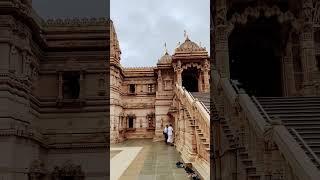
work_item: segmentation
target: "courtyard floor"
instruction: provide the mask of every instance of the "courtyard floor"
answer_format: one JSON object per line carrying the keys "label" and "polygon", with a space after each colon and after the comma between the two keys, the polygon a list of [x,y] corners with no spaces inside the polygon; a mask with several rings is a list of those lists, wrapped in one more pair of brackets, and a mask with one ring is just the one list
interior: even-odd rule
{"label": "courtyard floor", "polygon": [[110,149],[111,167],[111,179],[114,180],[120,179],[118,180],[187,180],[189,179],[183,168],[176,168],[176,161],[181,161],[180,154],[176,150],[174,146],[166,145],[163,141],[159,142],[154,142],[150,139],[136,139],[134,140],[128,140],[122,143],[118,144],[112,144]]}

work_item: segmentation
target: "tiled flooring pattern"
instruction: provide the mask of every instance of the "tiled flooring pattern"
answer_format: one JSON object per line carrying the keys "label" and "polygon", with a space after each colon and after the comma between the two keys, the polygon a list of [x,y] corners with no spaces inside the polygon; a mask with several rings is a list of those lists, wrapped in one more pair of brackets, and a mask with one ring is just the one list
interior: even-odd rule
{"label": "tiled flooring pattern", "polygon": [[143,147],[143,148],[121,177],[120,180],[188,180],[187,174],[185,173],[184,169],[180,168],[176,168],[176,162],[181,161],[179,153],[176,151],[175,147],[166,145],[164,142],[154,142],[150,139],[143,139],[139,140],[128,140],[123,143],[119,144],[112,145],[111,148],[116,147]]}

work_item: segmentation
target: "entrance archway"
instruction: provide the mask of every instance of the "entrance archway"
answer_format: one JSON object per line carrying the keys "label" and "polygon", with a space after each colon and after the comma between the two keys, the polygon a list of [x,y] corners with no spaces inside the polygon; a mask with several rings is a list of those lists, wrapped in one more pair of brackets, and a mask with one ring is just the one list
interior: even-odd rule
{"label": "entrance archway", "polygon": [[261,17],[255,20],[248,18],[249,22],[245,25],[236,25],[236,26],[229,38],[229,47],[230,79],[238,81],[241,87],[245,89],[248,94],[258,96],[282,96],[283,92],[282,79],[282,56],[283,48],[286,42],[286,38],[283,34],[283,25],[279,24],[276,17],[267,18],[265,17]]}
{"label": "entrance archway", "polygon": [[189,68],[184,70],[182,73],[182,86],[186,88],[189,92],[198,92],[198,75],[199,77],[198,69],[194,67],[189,67]]}

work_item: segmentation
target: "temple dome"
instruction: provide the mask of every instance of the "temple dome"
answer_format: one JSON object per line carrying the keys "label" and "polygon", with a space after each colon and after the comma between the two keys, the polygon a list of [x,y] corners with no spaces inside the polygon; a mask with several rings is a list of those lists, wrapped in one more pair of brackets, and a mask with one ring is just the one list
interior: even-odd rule
{"label": "temple dome", "polygon": [[183,43],[178,47],[176,48],[175,52],[186,52],[201,51],[206,51],[205,48],[200,47],[199,45],[192,41],[187,37],[184,43]]}
{"label": "temple dome", "polygon": [[157,64],[171,64],[172,63],[172,59],[171,55],[167,54],[169,53],[167,51],[159,60]]}

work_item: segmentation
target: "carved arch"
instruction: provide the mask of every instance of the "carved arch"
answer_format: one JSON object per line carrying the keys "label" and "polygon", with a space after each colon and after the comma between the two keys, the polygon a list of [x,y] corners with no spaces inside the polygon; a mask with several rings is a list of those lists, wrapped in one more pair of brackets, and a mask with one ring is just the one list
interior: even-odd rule
{"label": "carved arch", "polygon": [[194,67],[201,70],[202,66],[200,64],[194,63],[189,63],[184,65],[183,64],[182,69],[185,70],[191,67]]}
{"label": "carved arch", "polygon": [[257,19],[260,17],[265,17],[270,18],[268,17],[276,16],[279,23],[281,24],[286,23],[290,23],[294,30],[299,32],[301,28],[301,24],[291,11],[282,12],[279,7],[275,6],[270,7],[264,6],[258,6],[256,7],[247,7],[241,14],[237,13],[234,13],[228,21],[228,35],[234,28],[235,24],[247,24],[248,20],[249,17],[253,17]]}

